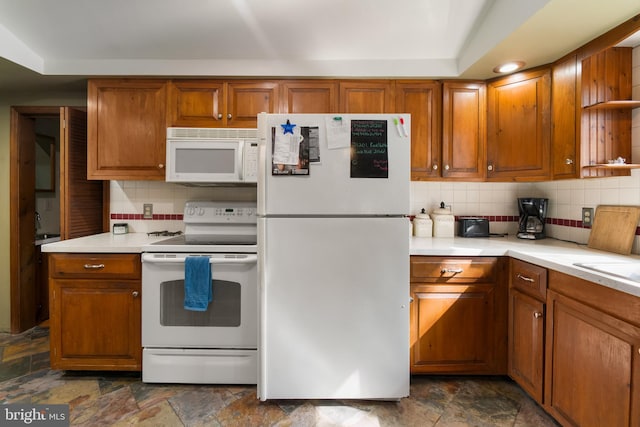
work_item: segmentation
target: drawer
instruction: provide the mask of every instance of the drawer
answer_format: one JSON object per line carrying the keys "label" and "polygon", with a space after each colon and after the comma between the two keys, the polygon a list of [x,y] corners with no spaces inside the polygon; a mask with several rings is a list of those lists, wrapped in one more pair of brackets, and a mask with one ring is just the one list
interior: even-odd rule
{"label": "drawer", "polygon": [[411,256],[411,260],[410,269],[412,282],[443,283],[469,283],[494,282],[498,279],[500,264],[500,259],[496,257],[443,257],[421,256]]}
{"label": "drawer", "polygon": [[539,266],[515,259],[511,259],[510,266],[510,287],[518,289],[536,298],[540,299],[544,302],[546,300],[547,278],[547,269]]}
{"label": "drawer", "polygon": [[51,277],[58,278],[105,278],[128,279],[141,279],[141,260],[139,254],[66,254],[52,253],[49,257],[49,273]]}

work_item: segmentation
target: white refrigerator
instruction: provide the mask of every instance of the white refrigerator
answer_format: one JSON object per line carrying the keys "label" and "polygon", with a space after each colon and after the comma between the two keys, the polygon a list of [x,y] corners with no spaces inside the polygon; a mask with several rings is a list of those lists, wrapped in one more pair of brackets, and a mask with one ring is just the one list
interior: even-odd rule
{"label": "white refrigerator", "polygon": [[258,114],[259,155],[258,202],[258,261],[260,312],[258,399],[373,399],[394,400],[409,396],[409,264],[410,124],[410,115],[354,114],[332,115],[304,114]]}

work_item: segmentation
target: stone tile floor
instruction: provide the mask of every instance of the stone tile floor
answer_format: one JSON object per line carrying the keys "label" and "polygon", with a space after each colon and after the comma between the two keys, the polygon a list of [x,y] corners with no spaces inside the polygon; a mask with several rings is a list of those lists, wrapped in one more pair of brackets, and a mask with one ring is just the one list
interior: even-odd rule
{"label": "stone tile floor", "polygon": [[335,400],[286,400],[262,402],[257,400],[255,386],[146,384],[141,382],[140,373],[116,372],[87,372],[57,371],[49,369],[49,357],[48,328],[37,327],[18,335],[0,334],[0,404],[18,403],[25,404],[69,404],[71,425],[106,426],[326,426],[558,426],[551,418],[513,382],[505,377],[412,376],[410,397],[395,402]]}

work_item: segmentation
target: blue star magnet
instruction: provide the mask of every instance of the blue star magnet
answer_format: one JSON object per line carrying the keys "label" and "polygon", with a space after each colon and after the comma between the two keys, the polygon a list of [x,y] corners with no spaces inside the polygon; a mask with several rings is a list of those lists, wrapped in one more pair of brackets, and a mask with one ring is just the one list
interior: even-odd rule
{"label": "blue star magnet", "polygon": [[286,124],[283,124],[281,125],[284,131],[284,134],[290,133],[293,134],[293,129],[296,125],[295,124],[291,124],[289,120],[287,120]]}

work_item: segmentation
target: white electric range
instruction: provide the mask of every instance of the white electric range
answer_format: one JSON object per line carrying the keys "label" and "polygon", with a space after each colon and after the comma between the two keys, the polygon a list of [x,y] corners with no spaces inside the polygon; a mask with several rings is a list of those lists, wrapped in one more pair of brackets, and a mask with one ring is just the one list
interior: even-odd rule
{"label": "white electric range", "polygon": [[[142,255],[142,335],[143,355],[142,382],[230,384],[255,384],[257,380],[257,333],[258,329],[257,250],[256,242],[257,224],[255,203],[239,202],[190,201],[186,203],[184,210],[185,233],[145,246]],[[213,299],[204,312],[184,309],[185,259],[194,256],[207,256],[211,266]]]}

